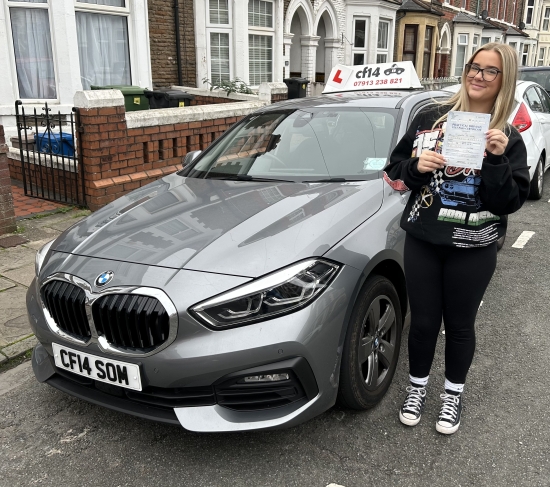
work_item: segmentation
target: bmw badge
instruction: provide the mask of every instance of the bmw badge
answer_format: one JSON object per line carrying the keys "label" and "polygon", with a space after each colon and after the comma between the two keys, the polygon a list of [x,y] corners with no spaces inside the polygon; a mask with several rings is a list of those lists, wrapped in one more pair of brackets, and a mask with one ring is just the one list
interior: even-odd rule
{"label": "bmw badge", "polygon": [[112,280],[114,276],[114,272],[112,271],[107,271],[102,273],[97,277],[95,281],[95,285],[98,287],[104,286]]}

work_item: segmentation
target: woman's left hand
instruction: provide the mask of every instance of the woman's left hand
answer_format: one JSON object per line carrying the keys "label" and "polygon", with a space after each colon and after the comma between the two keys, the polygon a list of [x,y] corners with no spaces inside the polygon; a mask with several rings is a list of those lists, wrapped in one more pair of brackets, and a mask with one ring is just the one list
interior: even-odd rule
{"label": "woman's left hand", "polygon": [[504,152],[508,143],[508,138],[501,130],[495,129],[491,129],[486,132],[486,150],[494,155],[502,155]]}

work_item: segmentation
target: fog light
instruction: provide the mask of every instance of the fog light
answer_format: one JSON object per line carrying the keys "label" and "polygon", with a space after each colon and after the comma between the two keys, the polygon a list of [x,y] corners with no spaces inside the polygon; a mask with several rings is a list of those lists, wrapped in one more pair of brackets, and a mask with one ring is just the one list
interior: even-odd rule
{"label": "fog light", "polygon": [[287,380],[289,379],[289,374],[285,373],[278,373],[276,374],[258,375],[245,377],[244,380],[245,383],[258,382],[271,382]]}

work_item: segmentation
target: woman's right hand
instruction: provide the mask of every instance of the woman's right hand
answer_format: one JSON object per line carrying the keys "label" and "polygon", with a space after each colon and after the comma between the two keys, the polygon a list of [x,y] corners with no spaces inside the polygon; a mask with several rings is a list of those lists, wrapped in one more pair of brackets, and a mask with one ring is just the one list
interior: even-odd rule
{"label": "woman's right hand", "polygon": [[434,151],[424,150],[419,157],[418,161],[417,168],[420,173],[424,173],[431,172],[438,169],[442,169],[445,165],[446,160],[442,155],[435,152]]}

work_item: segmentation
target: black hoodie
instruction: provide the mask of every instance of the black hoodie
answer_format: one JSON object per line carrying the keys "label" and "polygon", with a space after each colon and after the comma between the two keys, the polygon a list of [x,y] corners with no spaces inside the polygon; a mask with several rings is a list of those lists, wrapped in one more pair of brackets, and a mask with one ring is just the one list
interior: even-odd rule
{"label": "black hoodie", "polygon": [[528,196],[530,184],[526,148],[520,133],[513,127],[508,126],[505,131],[509,141],[503,155],[495,155],[489,152],[485,153],[481,170],[475,170],[446,166],[442,169],[422,174],[417,170],[418,157],[425,149],[441,153],[446,123],[439,124],[434,130],[433,123],[451,108],[447,105],[429,105],[415,117],[408,130],[390,156],[390,162],[384,172],[384,179],[395,191],[412,191],[401,220],[401,227],[414,237],[439,245],[462,247],[480,247],[489,245],[506,233],[507,215],[519,210]]}

